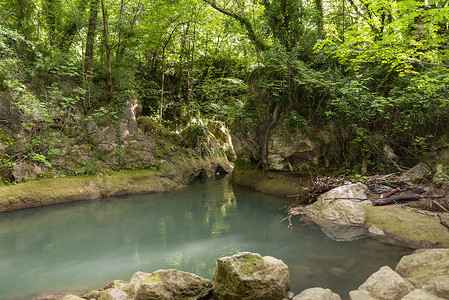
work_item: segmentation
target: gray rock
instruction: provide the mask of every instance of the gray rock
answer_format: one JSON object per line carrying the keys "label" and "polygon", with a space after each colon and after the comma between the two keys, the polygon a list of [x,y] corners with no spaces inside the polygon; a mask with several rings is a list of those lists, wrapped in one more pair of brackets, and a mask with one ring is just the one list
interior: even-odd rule
{"label": "gray rock", "polygon": [[[410,281],[416,288],[420,288],[426,285],[431,285],[438,282],[439,289],[445,290],[443,289],[449,290],[448,286],[444,287],[444,285],[448,283],[446,276],[449,276],[449,249],[429,249],[424,251],[415,253],[407,256],[402,257],[400,261],[395,268],[396,272],[406,279]],[[444,277],[437,278],[438,276],[444,276]]]}
{"label": "gray rock", "polygon": [[123,290],[116,288],[110,288],[112,289],[107,289],[103,291],[100,292],[98,300],[126,300],[130,299],[126,292],[123,291]]}
{"label": "gray rock", "polygon": [[356,184],[346,185],[335,188],[319,196],[316,202],[306,207],[305,212],[308,216],[340,224],[357,225],[362,225],[365,221],[364,206],[371,204],[371,201],[367,200],[366,192],[368,188],[364,184],[358,183]]}
{"label": "gray rock", "polygon": [[211,281],[190,273],[174,270],[158,270],[145,277],[145,278],[137,290],[136,299],[158,299],[162,300],[165,299],[169,300],[184,299],[207,299],[212,287]]}
{"label": "gray rock", "polygon": [[123,289],[126,292],[131,296],[134,296],[137,292],[141,283],[143,282],[146,277],[150,275],[150,273],[147,273],[139,271],[135,273],[134,273]]}
{"label": "gray rock", "polygon": [[385,234],[382,230],[378,228],[374,225],[373,225],[368,228],[368,232],[374,235],[381,236],[385,236]]}
{"label": "gray rock", "polygon": [[385,266],[380,268],[377,272],[371,275],[359,288],[359,292],[350,292],[350,296],[352,300],[364,299],[360,296],[367,295],[372,298],[380,300],[398,300],[413,290],[414,288],[411,283],[404,279],[397,273],[387,266]]}
{"label": "gray rock", "polygon": [[32,180],[37,178],[38,174],[45,172],[45,168],[34,163],[22,162],[17,165],[13,167],[12,175],[13,175],[15,180],[19,182],[28,180]]}
{"label": "gray rock", "polygon": [[116,289],[124,290],[125,287],[127,287],[128,282],[121,280],[115,280],[109,283],[103,288],[104,290],[109,289],[115,288]]}
{"label": "gray rock", "polygon": [[349,292],[349,294],[350,300],[379,300],[377,299],[372,297],[370,293],[366,290],[357,290]]}
{"label": "gray rock", "polygon": [[314,288],[310,288],[305,290],[298,295],[297,295],[292,299],[295,300],[341,300],[340,296],[329,289],[319,288],[320,287],[316,287]]}
{"label": "gray rock", "polygon": [[249,299],[282,299],[290,289],[290,282],[288,268],[281,260],[268,256],[262,257],[256,253],[243,252],[235,255],[218,259],[213,278],[213,289],[214,299],[240,300]]}
{"label": "gray rock", "polygon": [[409,293],[400,300],[444,300],[444,299],[428,293],[421,289],[416,289]]}
{"label": "gray rock", "polygon": [[231,133],[232,140],[235,153],[240,160],[247,162],[258,161],[260,158],[260,143],[258,141],[254,130],[246,130],[246,131],[238,129],[234,129]]}
{"label": "gray rock", "polygon": [[68,294],[66,295],[59,300],[85,300],[85,299],[75,295],[71,294]]}
{"label": "gray rock", "polygon": [[446,276],[437,276],[433,285],[434,285],[434,294],[438,296],[443,297],[449,298],[449,275],[444,275]]}
{"label": "gray rock", "polygon": [[350,241],[359,239],[365,236],[364,226],[354,225],[343,225],[321,220],[322,219],[310,218],[313,222],[317,224],[325,235],[330,238],[337,241]]}
{"label": "gray rock", "polygon": [[400,176],[401,181],[412,182],[421,179],[427,175],[432,171],[431,167],[428,165],[423,163],[419,163],[409,170]]}

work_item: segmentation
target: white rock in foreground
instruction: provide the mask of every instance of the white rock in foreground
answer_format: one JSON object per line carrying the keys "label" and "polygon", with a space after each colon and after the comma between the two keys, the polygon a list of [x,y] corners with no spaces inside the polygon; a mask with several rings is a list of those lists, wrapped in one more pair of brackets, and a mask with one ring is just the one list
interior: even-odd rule
{"label": "white rock in foreground", "polygon": [[340,296],[329,289],[326,289],[317,287],[315,288],[310,288],[305,290],[298,295],[294,296],[292,300],[341,300]]}

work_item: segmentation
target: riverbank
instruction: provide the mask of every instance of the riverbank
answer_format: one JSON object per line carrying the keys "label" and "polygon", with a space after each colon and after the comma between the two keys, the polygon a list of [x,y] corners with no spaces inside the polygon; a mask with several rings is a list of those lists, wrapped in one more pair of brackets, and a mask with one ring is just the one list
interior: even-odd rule
{"label": "riverbank", "polygon": [[[358,212],[360,221],[355,224],[351,224],[347,229],[340,224],[348,222],[338,218],[354,214],[353,208],[359,205],[359,201],[350,202],[351,195],[343,194],[335,201],[323,201],[328,203],[319,204],[319,210],[328,212],[323,215],[319,212],[309,219],[316,223],[332,238],[338,238],[334,236],[337,225],[340,236],[347,238],[349,230],[357,233],[356,237],[365,234],[390,242],[404,244],[414,248],[419,247],[424,248],[449,247],[449,229],[442,225],[440,219],[449,224],[449,213],[439,213],[422,209],[426,202],[424,195],[421,200],[421,207],[416,206],[416,204],[410,203],[411,207],[400,204],[384,206],[362,205]],[[267,173],[260,169],[254,167],[236,168],[231,176],[231,181],[236,184],[247,186],[262,192],[281,196],[296,195],[300,192],[304,195],[304,188],[312,186],[309,177],[293,172],[273,172]],[[363,196],[368,200],[374,200],[380,196],[370,192],[366,189],[369,197]],[[298,215],[303,213],[304,205],[299,205]],[[434,201],[430,195],[430,203]],[[441,195],[445,194],[440,190]]]}
{"label": "riverbank", "polygon": [[240,185],[247,186],[253,189],[261,192],[278,196],[282,196],[297,195],[301,190],[303,186],[307,186],[310,177],[298,173],[290,172],[271,172],[267,173],[261,169],[254,167],[251,168],[237,168],[232,172],[230,180],[234,183]]}
{"label": "riverbank", "polygon": [[95,199],[114,196],[160,192],[181,188],[197,177],[210,177],[217,173],[232,173],[233,166],[224,155],[214,157],[181,159],[163,164],[158,170],[140,170],[113,172],[108,172],[100,175],[88,176],[81,176],[36,180],[0,187],[0,212],[10,211],[28,208],[62,203]]}

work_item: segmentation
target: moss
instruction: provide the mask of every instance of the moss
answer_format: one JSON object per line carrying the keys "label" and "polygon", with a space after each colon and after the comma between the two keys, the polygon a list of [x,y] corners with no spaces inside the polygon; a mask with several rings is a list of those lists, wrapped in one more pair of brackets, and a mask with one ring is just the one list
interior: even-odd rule
{"label": "moss", "polygon": [[93,176],[83,176],[63,178],[49,179],[28,182],[6,187],[0,187],[0,212],[60,203],[92,199],[117,195],[147,193],[168,190],[176,188],[183,185],[164,177],[160,172],[143,170],[141,171],[125,171]]}
{"label": "moss", "polygon": [[297,173],[289,172],[275,172],[267,173],[260,169],[236,168],[231,175],[231,181],[237,184],[248,186],[254,189],[262,192],[281,196],[292,195],[296,195],[307,182],[307,177]]}
{"label": "moss", "polygon": [[449,247],[449,231],[445,227],[441,225],[437,216],[427,214],[419,213],[410,208],[396,205],[391,205],[387,206],[365,206],[366,227],[369,227],[373,225],[385,232],[387,236],[389,236],[397,240],[415,245],[421,247]]}
{"label": "moss", "polygon": [[248,276],[253,277],[254,277],[255,272],[264,268],[265,268],[265,263],[263,259],[263,258],[250,254],[245,254],[245,255],[239,258],[239,268],[241,272]]}

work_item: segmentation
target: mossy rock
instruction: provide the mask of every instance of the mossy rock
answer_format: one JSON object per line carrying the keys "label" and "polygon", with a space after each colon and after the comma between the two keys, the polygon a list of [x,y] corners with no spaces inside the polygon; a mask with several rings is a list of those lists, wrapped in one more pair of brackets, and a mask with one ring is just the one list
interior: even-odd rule
{"label": "mossy rock", "polygon": [[159,299],[163,300],[176,299],[184,299],[188,300],[199,299],[208,299],[212,288],[212,284],[210,280],[206,279],[194,274],[171,269],[169,270],[159,270],[147,276],[140,285],[136,295],[136,299]]}
{"label": "mossy rock", "polygon": [[258,168],[236,168],[231,175],[231,181],[234,183],[250,187],[258,191],[279,196],[296,195],[300,192],[303,186],[307,186],[309,178],[298,173],[290,172],[272,172],[268,173]]}
{"label": "mossy rock", "polygon": [[256,253],[244,252],[232,256],[219,258],[217,262],[217,266],[214,272],[213,281],[213,291],[214,299],[220,300],[223,299],[231,300],[258,299],[281,299],[285,297],[290,288],[290,282],[288,268],[282,261],[272,257],[267,256],[263,257]]}
{"label": "mossy rock", "polygon": [[383,231],[386,235],[402,242],[420,247],[449,247],[449,232],[447,228],[440,224],[438,216],[433,213],[421,211],[407,207],[396,205],[389,205],[387,206],[364,206],[365,211],[366,225],[368,227],[374,226]]}

